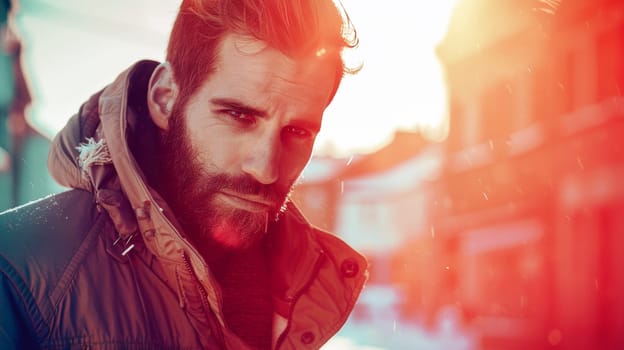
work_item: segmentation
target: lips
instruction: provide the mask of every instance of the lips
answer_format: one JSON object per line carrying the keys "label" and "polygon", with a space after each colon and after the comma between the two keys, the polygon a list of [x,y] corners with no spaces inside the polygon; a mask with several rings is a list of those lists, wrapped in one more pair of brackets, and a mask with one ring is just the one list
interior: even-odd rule
{"label": "lips", "polygon": [[260,196],[247,194],[236,192],[229,190],[226,189],[218,191],[222,200],[226,202],[230,205],[245,210],[253,212],[265,212],[270,210],[275,207],[275,203],[272,201]]}

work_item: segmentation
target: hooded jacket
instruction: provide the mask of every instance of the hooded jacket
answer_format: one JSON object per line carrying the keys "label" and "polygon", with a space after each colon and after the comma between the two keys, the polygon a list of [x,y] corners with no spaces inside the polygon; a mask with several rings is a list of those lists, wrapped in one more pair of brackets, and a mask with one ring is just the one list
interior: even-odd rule
{"label": "hooded jacket", "polygon": [[[54,178],[69,190],[3,213],[0,217],[0,348],[192,349],[203,348],[246,349],[246,345],[228,329],[223,317],[221,291],[208,266],[193,245],[189,243],[166,202],[149,184],[133,153],[130,138],[139,136],[148,140],[138,140],[149,145],[149,123],[145,105],[147,82],[157,62],[141,61],[124,72],[110,85],[90,98],[55,138],[50,150],[48,165]],[[289,203],[286,212],[275,225],[270,266],[272,275],[273,323],[272,346],[276,349],[318,349],[340,329],[347,319],[365,283],[368,274],[366,259],[334,235],[311,226],[293,204]]]}

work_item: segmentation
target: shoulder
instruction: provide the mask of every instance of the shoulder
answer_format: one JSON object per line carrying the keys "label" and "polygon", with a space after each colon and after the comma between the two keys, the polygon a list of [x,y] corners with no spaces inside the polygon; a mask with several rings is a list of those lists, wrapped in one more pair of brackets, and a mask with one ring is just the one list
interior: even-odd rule
{"label": "shoulder", "polygon": [[94,238],[104,226],[106,216],[99,213],[90,192],[79,190],[72,190],[47,197],[7,211],[0,213],[0,301],[13,312],[0,312],[0,347],[29,347],[25,340],[42,339],[48,331],[46,320],[52,313],[54,301],[71,282],[70,276],[75,268],[74,263],[79,252],[86,254]]}
{"label": "shoulder", "polygon": [[42,285],[38,288],[47,289],[56,284],[61,278],[73,257],[85,242],[87,237],[95,230],[100,230],[103,225],[104,215],[97,210],[92,193],[81,190],[70,190],[65,192],[50,196],[4,212],[0,214],[0,273],[11,278],[20,278],[25,282],[33,283],[38,280]]}
{"label": "shoulder", "polygon": [[57,194],[52,195],[0,213],[0,254],[18,254],[21,249],[28,249],[31,254],[44,253],[57,245],[71,245],[71,241],[78,240],[85,234],[100,215],[96,207],[93,195],[89,192],[82,190],[71,190]]}
{"label": "shoulder", "polygon": [[359,275],[365,279],[367,278],[368,262],[365,256],[353,248],[339,237],[335,234],[314,227],[312,231],[315,238],[319,243],[321,245],[326,256],[328,256],[335,265],[340,268],[342,275],[346,277],[354,277]]}

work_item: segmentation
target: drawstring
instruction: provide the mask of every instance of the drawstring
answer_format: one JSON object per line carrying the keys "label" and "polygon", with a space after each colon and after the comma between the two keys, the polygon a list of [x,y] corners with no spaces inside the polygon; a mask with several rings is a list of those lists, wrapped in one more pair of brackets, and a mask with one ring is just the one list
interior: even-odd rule
{"label": "drawstring", "polygon": [[96,142],[94,138],[90,137],[86,139],[86,143],[80,143],[76,148],[79,152],[78,161],[81,168],[84,172],[88,172],[88,168],[93,164],[103,165],[112,163],[112,159],[107,145],[105,139],[101,139]]}

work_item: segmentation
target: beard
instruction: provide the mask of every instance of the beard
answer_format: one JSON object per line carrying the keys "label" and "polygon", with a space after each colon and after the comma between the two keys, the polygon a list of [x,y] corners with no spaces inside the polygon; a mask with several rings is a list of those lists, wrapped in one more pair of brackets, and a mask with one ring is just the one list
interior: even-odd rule
{"label": "beard", "polygon": [[[168,131],[163,135],[162,150],[163,160],[161,168],[163,174],[160,186],[166,201],[171,207],[186,236],[195,244],[200,251],[218,253],[214,250],[232,250],[249,248],[264,237],[270,223],[276,221],[285,210],[293,185],[282,189],[276,184],[264,185],[248,175],[232,175],[219,172],[215,165],[202,165],[197,150],[193,147],[187,129],[183,106],[176,103],[173,108]],[[214,196],[222,190],[227,190],[231,192],[258,196],[276,205],[265,212],[252,212],[220,203]],[[228,150],[209,150],[210,153]]]}

